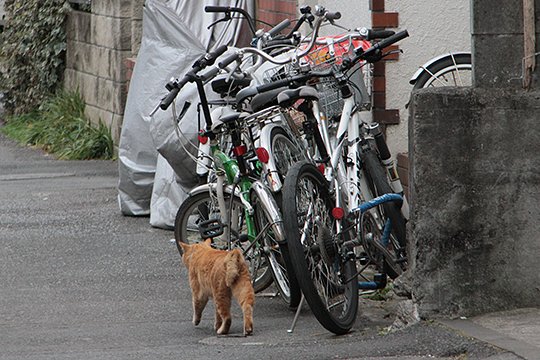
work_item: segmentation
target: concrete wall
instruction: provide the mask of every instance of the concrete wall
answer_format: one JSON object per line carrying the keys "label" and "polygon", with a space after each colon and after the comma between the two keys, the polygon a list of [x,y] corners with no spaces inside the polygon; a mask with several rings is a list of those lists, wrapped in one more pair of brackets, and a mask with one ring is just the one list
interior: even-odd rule
{"label": "concrete wall", "polygon": [[[507,309],[540,306],[540,265],[538,261],[540,224],[540,171],[540,93],[538,83],[534,81],[531,91],[521,89],[521,60],[523,56],[523,21],[522,2],[518,0],[499,0],[496,8],[490,0],[476,0],[473,4],[473,34],[474,88],[424,89],[414,94],[411,100],[410,143],[411,220],[410,225],[412,290],[423,315],[466,316]],[[536,39],[540,37],[539,3],[536,7]],[[538,67],[534,78],[540,74]]]}
{"label": "concrete wall", "polygon": [[127,81],[125,60],[130,57],[137,51],[141,36],[142,0],[133,1],[123,0],[93,0],[91,13],[72,11],[68,17],[68,31],[67,56],[65,76],[65,88],[73,90],[78,89],[86,103],[86,111],[91,120],[95,122],[101,120],[111,127],[114,138],[118,139],[122,124],[127,90]]}
{"label": "concrete wall", "polygon": [[497,96],[490,90],[476,88],[458,89],[441,88],[437,90],[422,90],[412,96],[410,133],[411,143],[410,159],[411,201],[411,225],[413,288],[421,313],[425,315],[464,316],[520,307],[540,306],[540,266],[538,261],[540,224],[538,220],[540,216],[540,127],[540,94],[536,92],[528,93],[506,89],[497,89]]}
{"label": "concrete wall", "polygon": [[4,0],[0,0],[0,26],[3,26],[4,24],[5,12],[4,5],[5,1]]}

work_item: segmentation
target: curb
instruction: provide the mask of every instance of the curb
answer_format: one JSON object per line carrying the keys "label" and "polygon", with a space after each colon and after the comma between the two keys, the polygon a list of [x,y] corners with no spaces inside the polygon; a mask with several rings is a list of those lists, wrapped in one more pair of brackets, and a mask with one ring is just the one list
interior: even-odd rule
{"label": "curb", "polygon": [[529,360],[538,360],[540,357],[540,349],[530,344],[485,327],[478,324],[468,319],[457,319],[455,320],[439,320],[440,323],[460,332],[464,335],[475,338],[479,340],[513,353],[516,355]]}

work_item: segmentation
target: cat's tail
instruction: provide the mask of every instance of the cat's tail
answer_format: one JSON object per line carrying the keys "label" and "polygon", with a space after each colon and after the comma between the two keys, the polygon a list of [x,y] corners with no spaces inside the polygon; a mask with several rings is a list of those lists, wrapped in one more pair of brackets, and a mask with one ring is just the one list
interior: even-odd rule
{"label": "cat's tail", "polygon": [[244,262],[243,255],[239,249],[234,249],[228,253],[225,259],[225,272],[226,274],[225,279],[227,287],[231,287],[236,281],[240,274],[241,268]]}

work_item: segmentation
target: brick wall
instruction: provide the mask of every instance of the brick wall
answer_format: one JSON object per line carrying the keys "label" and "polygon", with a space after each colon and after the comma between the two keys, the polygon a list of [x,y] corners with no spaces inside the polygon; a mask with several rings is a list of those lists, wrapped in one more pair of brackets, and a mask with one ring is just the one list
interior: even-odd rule
{"label": "brick wall", "polygon": [[[386,61],[394,61],[399,59],[399,54],[394,54],[387,57],[382,61],[375,63],[374,68],[374,120],[384,125],[394,125],[399,123],[399,109],[387,109],[386,104]],[[372,26],[374,29],[395,28],[399,27],[399,16],[397,12],[385,12],[385,0],[370,0],[370,6],[372,21]],[[391,46],[386,51],[398,50],[398,46]]]}
{"label": "brick wall", "polygon": [[[285,19],[294,19],[298,17],[297,4],[297,0],[256,0],[256,19],[274,25],[280,22]],[[258,22],[256,28],[261,28],[262,24]],[[264,29],[268,30],[269,26],[263,26]]]}

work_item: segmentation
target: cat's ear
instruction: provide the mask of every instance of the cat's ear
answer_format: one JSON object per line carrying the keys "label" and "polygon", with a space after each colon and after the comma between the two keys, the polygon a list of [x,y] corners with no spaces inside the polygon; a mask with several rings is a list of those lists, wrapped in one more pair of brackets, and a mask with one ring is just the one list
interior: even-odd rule
{"label": "cat's ear", "polygon": [[209,238],[204,241],[204,242],[207,246],[211,246],[212,240],[213,239]]}
{"label": "cat's ear", "polygon": [[182,242],[180,241],[177,243],[180,244],[181,247],[184,253],[185,252],[190,248],[190,245]]}

